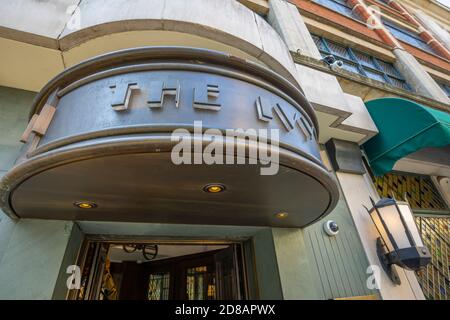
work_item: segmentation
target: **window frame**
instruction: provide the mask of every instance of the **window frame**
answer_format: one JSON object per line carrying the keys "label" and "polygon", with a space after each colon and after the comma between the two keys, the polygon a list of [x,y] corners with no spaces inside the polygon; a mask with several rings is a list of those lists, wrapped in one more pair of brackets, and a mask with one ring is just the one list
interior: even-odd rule
{"label": "window frame", "polygon": [[[436,55],[438,55],[420,36],[417,32],[407,29],[400,25],[394,22],[387,19],[382,18],[382,22],[385,27],[395,38],[423,51]],[[404,34],[406,37],[398,37],[395,33],[390,30],[393,29],[399,33]],[[413,38],[416,42],[408,41],[408,38]]]}
{"label": "window frame", "polygon": [[[313,2],[319,5],[335,12],[343,15],[347,17],[358,21],[361,22],[361,18],[357,13],[352,10],[354,9],[345,3],[347,2],[342,3],[338,0],[313,0]],[[338,6],[343,7],[348,9],[349,13],[345,13],[336,9],[338,7],[335,7]],[[325,3],[320,3],[323,1],[327,2],[331,5],[326,5]],[[332,5],[331,4],[333,4],[337,5],[335,6]]]}
{"label": "window frame", "polygon": [[[390,85],[408,91],[412,91],[411,87],[396,68],[391,63],[384,61],[364,52],[358,50],[354,50],[349,47],[323,37],[312,34],[313,39],[319,51],[322,55],[332,55],[346,63],[355,66],[359,74],[370,79]],[[330,48],[329,43],[333,44],[342,48],[347,52],[349,58],[337,54]],[[361,62],[355,53],[355,52],[367,56],[371,62],[373,66],[369,66]],[[380,62],[390,65],[395,72],[395,74],[385,71],[380,64]],[[381,81],[369,76],[367,72],[371,72],[380,75],[385,81]],[[403,84],[403,86],[396,85],[390,78],[396,79],[399,82]],[[320,42],[322,49],[318,46],[315,40],[316,39]]]}

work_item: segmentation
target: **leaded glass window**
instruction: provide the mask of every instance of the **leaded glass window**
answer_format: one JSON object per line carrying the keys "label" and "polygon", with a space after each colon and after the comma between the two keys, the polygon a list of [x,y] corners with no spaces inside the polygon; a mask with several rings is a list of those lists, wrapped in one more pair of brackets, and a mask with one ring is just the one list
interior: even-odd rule
{"label": "leaded glass window", "polygon": [[170,273],[154,273],[150,274],[149,278],[148,293],[148,300],[168,300],[169,296],[170,280]]}
{"label": "leaded glass window", "polygon": [[215,299],[216,295],[215,274],[210,266],[197,266],[199,267],[188,268],[187,271],[186,284],[187,296],[188,300],[211,300]]}
{"label": "leaded glass window", "polygon": [[417,272],[419,283],[426,298],[433,300],[450,300],[450,218],[448,217],[429,217],[422,215],[416,217],[416,222],[421,233],[424,243],[430,251],[432,258],[432,262],[425,268]]}
{"label": "leaded glass window", "polygon": [[405,195],[413,210],[414,209],[443,210],[449,210],[445,202],[429,177],[420,175],[390,173],[379,177],[376,177],[374,182],[378,192],[383,197],[389,197],[393,194],[398,199],[403,199]]}

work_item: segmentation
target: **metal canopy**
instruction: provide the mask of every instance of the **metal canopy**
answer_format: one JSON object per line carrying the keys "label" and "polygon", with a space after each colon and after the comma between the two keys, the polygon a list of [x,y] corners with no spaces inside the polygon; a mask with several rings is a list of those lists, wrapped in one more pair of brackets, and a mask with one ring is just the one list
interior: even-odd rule
{"label": "metal canopy", "polygon": [[[436,110],[405,99],[397,98],[381,98],[366,102],[367,108],[379,130],[379,134],[368,141],[363,145],[369,160],[370,165],[375,175],[382,175],[392,170],[396,162],[400,159],[412,153],[424,148],[431,147],[444,147],[450,145],[450,114],[443,111]],[[447,163],[450,165],[450,158]]]}
{"label": "metal canopy", "polygon": [[[22,138],[26,143],[16,165],[0,181],[0,203],[4,211],[12,217],[21,218],[142,222],[300,227],[310,224],[330,212],[336,204],[338,197],[337,182],[322,164],[317,143],[317,124],[314,112],[299,88],[264,67],[223,53],[199,49],[172,47],[149,47],[121,51],[91,59],[67,70],[49,82],[35,99],[29,127]],[[279,130],[279,172],[274,175],[261,175],[261,145],[248,143],[246,134],[233,138],[236,144],[245,148],[244,164],[237,164],[238,155],[225,149],[215,155],[231,156],[235,164],[174,164],[170,153],[176,144],[171,135],[178,128],[190,134],[195,133],[195,121],[201,121],[203,128],[199,135],[192,138],[204,149],[211,141],[211,134],[206,134],[209,128],[220,134],[230,129],[254,129],[258,138],[260,130]],[[219,183],[225,186],[225,191],[216,194],[204,192],[204,185]],[[85,202],[96,204],[93,208],[85,209],[73,205]],[[227,136],[214,138],[230,141]],[[258,164],[249,164],[249,159],[255,160]]]}

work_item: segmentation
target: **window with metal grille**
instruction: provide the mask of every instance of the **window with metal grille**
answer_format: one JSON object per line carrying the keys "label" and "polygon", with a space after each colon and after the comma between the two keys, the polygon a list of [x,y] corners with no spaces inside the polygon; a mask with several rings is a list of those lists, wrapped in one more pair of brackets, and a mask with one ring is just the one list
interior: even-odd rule
{"label": "window with metal grille", "polygon": [[345,0],[315,0],[315,2],[329,9],[339,13],[346,16],[357,20],[361,20],[361,19],[352,9],[346,2]]}
{"label": "window with metal grille", "polygon": [[378,192],[381,197],[390,197],[393,193],[396,199],[401,199],[406,198],[410,204],[413,210],[418,209],[441,211],[448,211],[449,209],[442,197],[429,176],[401,173],[390,173],[377,177],[374,180],[374,184]]}
{"label": "window with metal grille", "polygon": [[417,33],[394,23],[386,20],[387,19],[381,19],[384,25],[391,33],[394,37],[409,44],[413,46],[421,49],[430,53],[437,54]]}
{"label": "window with metal grille", "polygon": [[449,230],[450,226],[450,216],[444,216],[440,217],[436,216],[428,216],[423,214],[416,216],[416,222],[424,243],[428,248],[432,257],[432,262],[424,268],[417,272],[419,283],[426,298],[432,300],[450,300],[450,234]]}
{"label": "window with metal grille", "polygon": [[363,76],[407,90],[411,91],[411,87],[407,84],[405,80],[397,70],[393,64],[379,59],[362,52],[350,48],[318,36],[312,35],[314,41],[322,56],[333,55],[338,59],[343,61],[345,70],[362,75]]}

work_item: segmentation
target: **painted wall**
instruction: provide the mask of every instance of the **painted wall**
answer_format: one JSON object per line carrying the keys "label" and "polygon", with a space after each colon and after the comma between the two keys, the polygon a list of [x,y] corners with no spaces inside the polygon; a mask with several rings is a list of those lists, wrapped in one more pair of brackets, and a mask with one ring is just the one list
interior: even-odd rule
{"label": "painted wall", "polygon": [[3,175],[8,169],[12,167],[22,145],[19,140],[28,122],[28,117],[32,101],[36,93],[35,92],[20,90],[4,87],[0,87],[0,169],[0,174]]}
{"label": "painted wall", "polygon": [[[18,155],[22,145],[19,141],[20,137],[25,129],[28,122],[28,115],[35,93],[28,91],[14,89],[0,86],[0,178],[13,166],[14,162]],[[0,264],[8,242],[11,236],[15,226],[15,222],[9,219],[0,209]]]}
{"label": "painted wall", "polygon": [[318,289],[321,285],[315,268],[309,255],[304,238],[304,230],[300,229],[274,228],[272,230],[276,252],[278,267],[280,276],[280,280],[283,294],[283,299],[292,300],[297,299],[301,300],[306,299],[321,299]]}
{"label": "painted wall", "polygon": [[[320,285],[317,289],[321,298],[326,299],[377,294],[377,290],[369,290],[366,283],[369,276],[366,271],[369,264],[365,254],[354,224],[346,203],[342,195],[337,206],[330,215],[321,221],[305,229],[305,242],[308,249],[308,256],[319,276]],[[324,232],[323,225],[327,220],[334,220],[339,225],[339,232],[335,237],[330,237]]]}
{"label": "painted wall", "polygon": [[72,228],[72,222],[60,221],[24,220],[20,220],[15,226],[8,243],[2,259],[0,262],[0,299],[51,299],[52,297]]}
{"label": "painted wall", "polygon": [[[278,260],[285,298],[298,299],[331,299],[370,295],[379,296],[377,290],[370,290],[367,286],[367,279],[370,275],[365,273],[369,264],[355,225],[342,191],[340,189],[340,198],[336,207],[329,215],[304,229],[279,231],[284,229],[273,229],[279,236],[279,240],[274,242],[280,244],[277,252]],[[339,233],[333,237],[328,237],[323,228],[324,223],[329,220],[334,220],[339,225]],[[321,157],[326,167],[331,171],[332,169],[327,153],[321,145]],[[283,263],[280,259],[286,259]],[[278,238],[274,234],[274,239]]]}
{"label": "painted wall", "polygon": [[266,300],[266,299],[275,300],[283,299],[283,291],[282,284],[280,281],[281,274],[277,262],[277,257],[273,234],[271,228],[268,228],[257,233],[253,237],[253,242],[255,270],[255,276],[257,283],[259,294],[259,299]]}
{"label": "painted wall", "polygon": [[[72,222],[59,221],[26,220],[14,221],[0,211],[0,299],[51,299],[72,227]],[[12,167],[21,147],[19,140],[27,124],[30,106],[35,93],[11,88],[0,87],[0,176]]]}
{"label": "painted wall", "polygon": [[[276,251],[278,266],[284,299],[329,299],[370,295],[377,295],[377,290],[369,290],[366,284],[368,276],[366,271],[369,264],[365,254],[356,229],[345,201],[341,195],[338,205],[327,217],[304,229],[286,229],[276,228],[272,229]],[[324,232],[323,225],[327,220],[334,220],[339,224],[340,232],[334,237],[330,237]]]}

